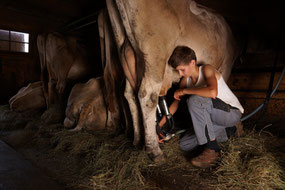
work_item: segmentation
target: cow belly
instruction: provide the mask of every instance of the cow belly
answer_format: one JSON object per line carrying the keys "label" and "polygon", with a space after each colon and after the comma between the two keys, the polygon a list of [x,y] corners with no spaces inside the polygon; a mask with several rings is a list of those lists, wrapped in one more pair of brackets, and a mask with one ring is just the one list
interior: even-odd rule
{"label": "cow belly", "polygon": [[68,73],[67,79],[68,78],[70,80],[76,80],[82,78],[88,74],[89,72],[90,74],[90,69],[88,65],[82,60],[76,60],[72,65]]}

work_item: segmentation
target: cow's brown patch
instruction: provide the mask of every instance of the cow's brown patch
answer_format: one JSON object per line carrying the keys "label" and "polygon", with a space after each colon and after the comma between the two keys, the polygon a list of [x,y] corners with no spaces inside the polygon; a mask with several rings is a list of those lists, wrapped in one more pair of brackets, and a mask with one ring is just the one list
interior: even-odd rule
{"label": "cow's brown patch", "polygon": [[157,101],[158,97],[158,95],[157,94],[153,92],[150,97],[150,99],[154,105]]}

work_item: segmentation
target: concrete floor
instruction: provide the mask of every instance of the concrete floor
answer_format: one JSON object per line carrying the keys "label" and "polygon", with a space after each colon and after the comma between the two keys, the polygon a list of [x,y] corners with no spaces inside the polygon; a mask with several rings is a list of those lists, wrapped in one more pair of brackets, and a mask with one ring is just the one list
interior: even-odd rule
{"label": "concrete floor", "polygon": [[64,189],[57,184],[39,171],[39,170],[32,166],[32,164],[27,160],[26,160],[12,148],[2,141],[0,139],[0,190],[60,190]]}

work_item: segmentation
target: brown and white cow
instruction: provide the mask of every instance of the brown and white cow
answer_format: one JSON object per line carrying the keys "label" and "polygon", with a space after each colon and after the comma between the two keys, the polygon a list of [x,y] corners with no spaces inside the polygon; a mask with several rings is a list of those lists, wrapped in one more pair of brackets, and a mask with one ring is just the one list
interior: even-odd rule
{"label": "brown and white cow", "polygon": [[114,35],[111,25],[107,10],[102,10],[98,16],[98,25],[100,38],[101,56],[102,62],[104,69],[104,85],[105,83],[104,92],[105,98],[108,109],[111,113],[112,118],[112,122],[117,126],[122,126],[126,127],[126,131],[128,134],[128,130],[132,129],[132,125],[128,103],[124,96],[125,83],[125,79],[124,70],[120,63],[119,56],[117,51],[117,47]]}
{"label": "brown and white cow", "polygon": [[[104,128],[115,130],[119,128],[124,121],[128,121],[128,119],[124,119],[127,108],[124,107],[127,105],[122,103],[127,101],[124,98],[124,94],[125,78],[123,69],[119,61],[117,50],[117,48],[112,31],[111,25],[108,16],[107,9],[100,12],[98,19],[98,25],[100,38],[101,54],[101,59],[104,72],[103,78],[99,77],[95,79],[90,79],[86,84],[76,84],[73,88],[68,99],[66,111],[66,117],[64,121],[64,126],[68,128],[74,128],[73,131],[85,128],[95,130],[106,129]],[[125,123],[124,126],[129,125]]]}
{"label": "brown and white cow", "polygon": [[[155,161],[163,159],[163,154],[157,142],[155,128],[155,118],[156,106],[158,102],[158,96],[165,94],[166,90],[171,86],[173,69],[167,64],[168,60],[174,49],[179,45],[185,45],[190,47],[195,50],[199,63],[211,64],[221,72],[226,81],[229,77],[232,66],[237,54],[236,53],[234,40],[231,31],[223,18],[212,11],[199,5],[195,1],[189,0],[147,0],[143,1],[123,0],[106,0],[109,15],[121,63],[127,78],[125,95],[129,103],[134,122],[134,129],[135,135],[134,144],[138,143],[142,134],[140,128],[139,116],[140,108],[143,122],[144,133],[146,149],[154,159]],[[138,102],[134,101],[133,94],[137,96]]]}
{"label": "brown and white cow", "polygon": [[79,38],[69,35],[64,36],[58,33],[46,33],[48,34],[38,35],[37,41],[37,45],[40,59],[41,69],[41,79],[43,83],[45,95],[47,102],[48,107],[51,105],[61,103],[59,99],[64,93],[68,82],[75,81],[88,77],[93,72],[94,74],[94,63],[90,60],[90,56],[87,51],[87,50],[81,42]]}
{"label": "brown and white cow", "polygon": [[46,102],[44,96],[42,88],[42,83],[41,81],[37,81],[39,82],[29,83],[26,87],[22,87],[17,93],[17,94],[10,98],[9,102],[10,108],[12,111],[23,112],[33,110],[38,110],[45,107],[46,106]]}
{"label": "brown and white cow", "polygon": [[97,77],[99,78],[94,78],[90,79],[87,83],[81,83],[77,84],[73,87],[68,100],[66,111],[66,117],[64,121],[64,126],[67,128],[73,128],[74,131],[80,130],[84,128],[90,130],[101,130],[105,129],[110,130],[114,130],[115,125],[112,123],[113,119],[112,116],[105,106],[105,102],[103,92],[104,86],[104,82],[102,77]]}

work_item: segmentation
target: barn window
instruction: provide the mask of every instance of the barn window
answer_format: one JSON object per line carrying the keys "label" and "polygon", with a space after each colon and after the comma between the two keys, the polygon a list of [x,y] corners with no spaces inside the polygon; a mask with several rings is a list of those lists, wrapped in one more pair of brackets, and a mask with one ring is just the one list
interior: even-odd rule
{"label": "barn window", "polygon": [[19,52],[29,53],[29,34],[27,33],[19,32],[15,31],[5,30],[0,29],[0,51]]}

